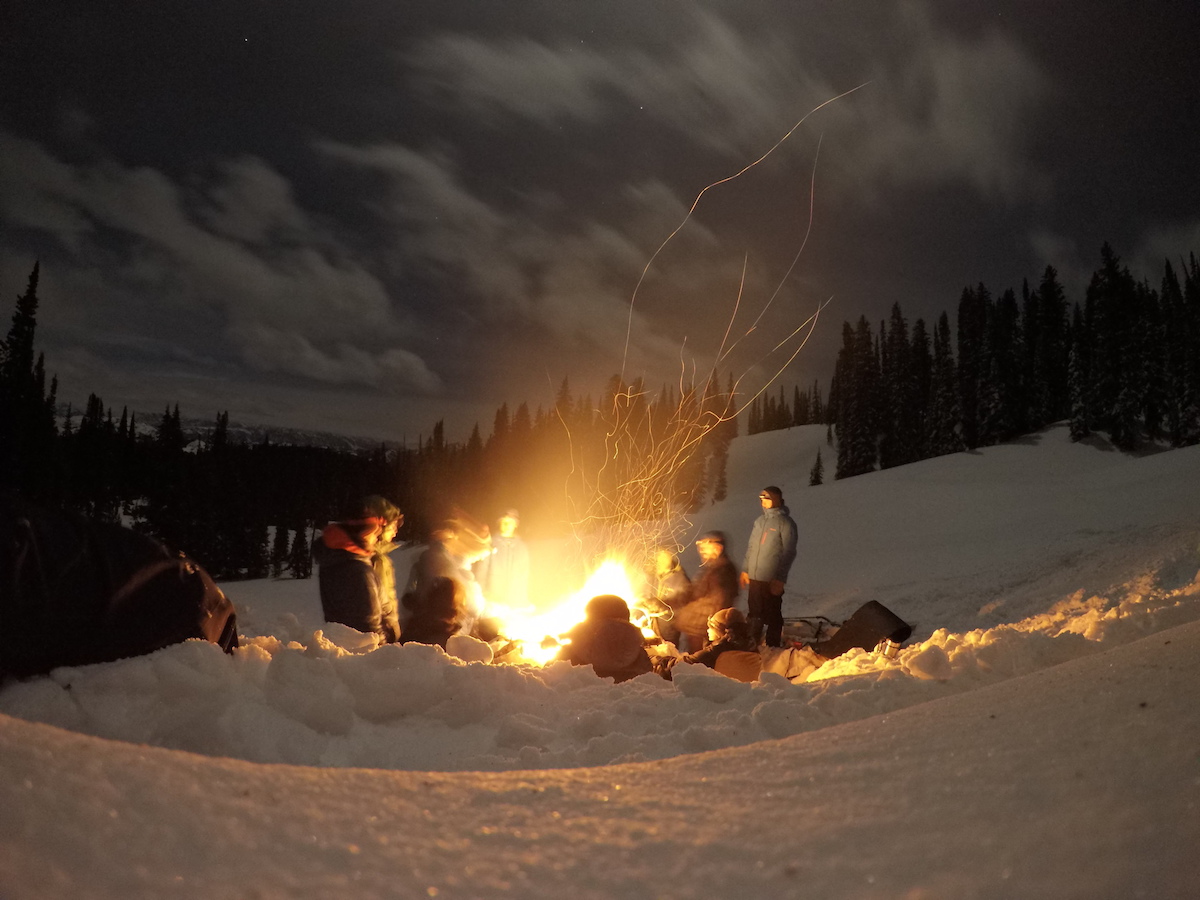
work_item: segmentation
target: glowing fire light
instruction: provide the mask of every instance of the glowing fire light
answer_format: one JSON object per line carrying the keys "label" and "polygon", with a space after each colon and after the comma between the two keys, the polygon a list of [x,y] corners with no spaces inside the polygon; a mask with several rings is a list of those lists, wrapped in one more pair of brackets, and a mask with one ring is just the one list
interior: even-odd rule
{"label": "glowing fire light", "polygon": [[584,610],[589,599],[602,594],[614,594],[626,600],[632,608],[637,596],[634,585],[622,560],[611,558],[604,561],[591,575],[583,586],[551,609],[540,611],[529,608],[519,610],[495,604],[488,605],[488,615],[500,620],[500,630],[505,637],[520,645],[520,655],[524,660],[545,666],[556,657],[561,645],[557,639],[585,618]]}

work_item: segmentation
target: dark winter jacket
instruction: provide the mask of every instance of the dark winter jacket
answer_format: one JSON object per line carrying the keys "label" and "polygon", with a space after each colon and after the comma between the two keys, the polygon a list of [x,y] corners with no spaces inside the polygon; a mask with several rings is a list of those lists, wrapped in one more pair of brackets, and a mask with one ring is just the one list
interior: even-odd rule
{"label": "dark winter jacket", "polygon": [[612,677],[618,683],[652,671],[651,661],[645,649],[643,637],[639,629],[629,622],[615,619],[587,618],[566,633],[571,642],[562,648],[558,657],[577,665],[591,665],[599,677]]}
{"label": "dark winter jacket", "polygon": [[728,636],[717,642],[706,643],[702,650],[677,657],[661,657],[657,671],[671,681],[671,669],[680,663],[699,664],[712,668],[716,668],[718,658],[725,652],[757,652],[756,644],[748,634],[743,634],[740,639]]}
{"label": "dark winter jacket", "polygon": [[452,579],[444,576],[437,576],[430,583],[422,601],[406,623],[401,638],[403,644],[412,642],[438,645],[445,649],[448,639],[462,630],[465,616],[462,604],[462,593],[460,585]]}
{"label": "dark winter jacket", "polygon": [[387,639],[388,634],[384,626],[380,579],[372,565],[372,555],[361,543],[361,528],[352,523],[330,523],[324,530],[320,539],[314,542],[313,555],[319,569],[319,588],[324,617],[327,622],[337,622],[366,633],[378,633]]}
{"label": "dark winter jacket", "polygon": [[728,637],[714,643],[709,643],[701,650],[695,653],[685,654],[681,659],[685,662],[695,664],[701,664],[711,668],[715,667],[718,657],[723,653],[729,651],[747,651],[756,652],[757,648],[755,642],[748,636],[744,636],[741,641]]}
{"label": "dark winter jacket", "polygon": [[702,636],[706,634],[708,617],[719,610],[731,607],[735,604],[739,591],[738,574],[730,559],[723,553],[716,559],[702,563],[692,587],[692,600],[676,613],[675,624],[683,633]]}
{"label": "dark winter jacket", "polygon": [[797,527],[785,505],[764,510],[754,523],[742,569],[751,580],[765,582],[775,581],[786,582],[788,574],[797,554]]}

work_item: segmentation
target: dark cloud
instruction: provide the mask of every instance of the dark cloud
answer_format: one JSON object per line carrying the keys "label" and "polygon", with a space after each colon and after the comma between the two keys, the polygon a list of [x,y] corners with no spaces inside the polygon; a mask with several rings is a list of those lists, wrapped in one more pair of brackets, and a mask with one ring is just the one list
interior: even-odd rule
{"label": "dark cloud", "polygon": [[616,1],[608,4],[305,2],[281,8],[220,0],[173,10],[139,2],[87,6],[18,0],[0,53],[5,83],[23,85],[0,101],[0,276],[15,294],[36,257],[43,261],[41,334],[67,397],[97,390],[107,402],[154,410],[177,400],[195,410],[412,438],[443,416],[458,437],[502,402],[547,402],[565,375],[582,394],[622,369],[655,382],[706,371],[725,346],[721,367],[763,382],[792,351],[771,349],[831,296],[819,328],[784,378],[801,382],[828,378],[843,318],[882,319],[895,301],[913,318],[952,309],[963,284],[985,281],[1000,291],[1054,263],[1079,290],[1106,239],[1136,268],[1197,247],[1200,222],[1191,182],[1159,174],[1188,171],[1197,151],[1197,75],[1184,61],[1198,14],[1182,2],[1087,16],[1056,5],[752,1],[666,5]]}

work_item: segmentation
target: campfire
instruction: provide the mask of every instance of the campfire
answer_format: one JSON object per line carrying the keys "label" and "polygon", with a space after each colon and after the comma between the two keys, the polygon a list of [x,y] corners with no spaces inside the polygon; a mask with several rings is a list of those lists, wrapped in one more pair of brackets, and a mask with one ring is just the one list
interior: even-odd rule
{"label": "campfire", "polygon": [[532,606],[520,609],[489,603],[486,615],[496,621],[501,635],[507,642],[502,655],[505,662],[528,662],[544,666],[556,657],[562,644],[560,637],[583,619],[585,606],[592,597],[603,594],[615,594],[629,602],[632,620],[648,638],[654,636],[648,613],[638,606],[638,592],[623,560],[610,557],[596,568],[581,588],[552,607],[540,610]]}

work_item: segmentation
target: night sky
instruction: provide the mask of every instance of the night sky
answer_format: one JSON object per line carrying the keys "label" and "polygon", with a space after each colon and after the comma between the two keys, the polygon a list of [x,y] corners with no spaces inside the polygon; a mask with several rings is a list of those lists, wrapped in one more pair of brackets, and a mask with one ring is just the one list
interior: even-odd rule
{"label": "night sky", "polygon": [[[183,415],[316,429],[411,442],[444,418],[449,439],[463,440],[477,421],[486,437],[499,404],[549,405],[565,376],[575,394],[598,396],[609,375],[644,376],[650,386],[708,374],[728,329],[720,371],[754,390],[783,367],[798,345],[786,337],[827,300],[812,336],[776,384],[828,384],[844,321],[866,315],[876,328],[898,301],[910,322],[954,311],[963,287],[982,282],[996,295],[1055,265],[1073,303],[1080,300],[1106,240],[1134,273],[1157,287],[1164,260],[1200,250],[1200,3],[1190,2],[859,2],[855,0],[392,2],[374,0],[205,0],[201,3],[8,0],[0,9],[0,287],[4,327],[36,259],[41,263],[38,345],[77,410],[94,391],[111,407],[158,413],[177,402]],[[664,246],[702,189],[743,169],[775,147],[756,167],[705,192],[688,223]]]}

